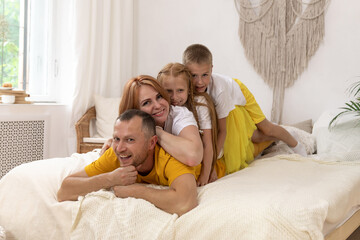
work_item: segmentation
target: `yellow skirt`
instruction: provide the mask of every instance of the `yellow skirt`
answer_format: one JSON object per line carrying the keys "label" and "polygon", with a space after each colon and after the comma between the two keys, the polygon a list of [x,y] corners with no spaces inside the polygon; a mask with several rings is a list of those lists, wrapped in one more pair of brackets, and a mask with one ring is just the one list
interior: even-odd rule
{"label": "yellow skirt", "polygon": [[235,109],[231,111],[226,119],[226,127],[227,133],[224,145],[224,154],[223,159],[225,163],[227,173],[233,173],[248,166],[256,156],[272,143],[268,142],[254,144],[251,140],[253,133],[257,128],[255,124],[259,123],[265,119],[265,116],[260,108],[251,92],[238,79],[234,79],[239,85],[247,101],[245,106],[235,106]]}
{"label": "yellow skirt", "polygon": [[218,179],[225,176],[226,174],[226,168],[225,163],[223,158],[219,158],[221,159],[217,159],[216,163],[214,167],[216,171]]}
{"label": "yellow skirt", "polygon": [[227,133],[224,145],[224,157],[226,168],[226,173],[232,173],[248,166],[248,165],[254,158],[254,146],[251,140],[251,138],[256,127],[250,116],[243,106],[236,106],[236,108],[230,112],[226,120],[226,125]]}

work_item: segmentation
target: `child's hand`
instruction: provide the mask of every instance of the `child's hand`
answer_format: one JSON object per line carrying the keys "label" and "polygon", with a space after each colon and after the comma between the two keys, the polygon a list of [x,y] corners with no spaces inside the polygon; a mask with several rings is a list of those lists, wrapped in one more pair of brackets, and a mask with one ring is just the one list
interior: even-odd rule
{"label": "child's hand", "polygon": [[215,168],[214,168],[210,176],[209,183],[216,181],[218,178]]}
{"label": "child's hand", "polygon": [[203,186],[207,184],[208,182],[209,184],[209,177],[204,175],[207,175],[202,173],[201,173],[198,178],[197,182],[197,186]]}

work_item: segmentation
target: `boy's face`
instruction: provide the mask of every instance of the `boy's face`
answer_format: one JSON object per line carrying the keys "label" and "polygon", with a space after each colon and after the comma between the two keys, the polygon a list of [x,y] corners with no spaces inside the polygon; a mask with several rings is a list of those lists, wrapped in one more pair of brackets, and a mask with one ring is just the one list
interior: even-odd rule
{"label": "boy's face", "polygon": [[204,64],[191,63],[186,65],[189,69],[193,77],[192,81],[196,92],[205,92],[209,84],[212,72],[212,65],[210,64],[202,63]]}

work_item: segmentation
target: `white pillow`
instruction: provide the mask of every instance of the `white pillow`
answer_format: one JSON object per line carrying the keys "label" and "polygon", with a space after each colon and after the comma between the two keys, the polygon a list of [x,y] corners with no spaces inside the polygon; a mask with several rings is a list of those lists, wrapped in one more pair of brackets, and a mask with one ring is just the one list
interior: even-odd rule
{"label": "white pillow", "polygon": [[106,139],[111,138],[113,134],[113,130],[115,121],[118,116],[119,106],[121,98],[107,98],[97,95],[94,96],[95,100],[96,118],[95,124],[96,128],[96,135],[95,133],[94,137],[108,138]]}
{"label": "white pillow", "polygon": [[339,110],[329,111],[324,112],[314,124],[313,131],[313,135],[315,136],[317,143],[317,154],[330,153],[343,153],[348,152],[359,151],[360,147],[360,118],[353,115],[344,115],[340,117],[334,126],[330,129],[328,129],[329,122],[336,116]]}
{"label": "white pillow", "polygon": [[5,240],[6,238],[6,236],[4,228],[1,226],[0,227],[0,240]]}

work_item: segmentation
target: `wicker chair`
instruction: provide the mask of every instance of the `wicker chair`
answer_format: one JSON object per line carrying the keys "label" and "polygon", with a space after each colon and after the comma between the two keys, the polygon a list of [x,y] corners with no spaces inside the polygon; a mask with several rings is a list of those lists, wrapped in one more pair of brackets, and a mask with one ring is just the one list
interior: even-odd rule
{"label": "wicker chair", "polygon": [[92,119],[96,118],[96,112],[95,107],[91,107],[91,108],[86,111],[86,112],[75,125],[76,132],[77,136],[77,152],[80,153],[85,153],[91,151],[96,148],[102,148],[103,144],[104,143],[96,143],[84,142],[83,139],[85,137],[90,137],[90,123]]}

